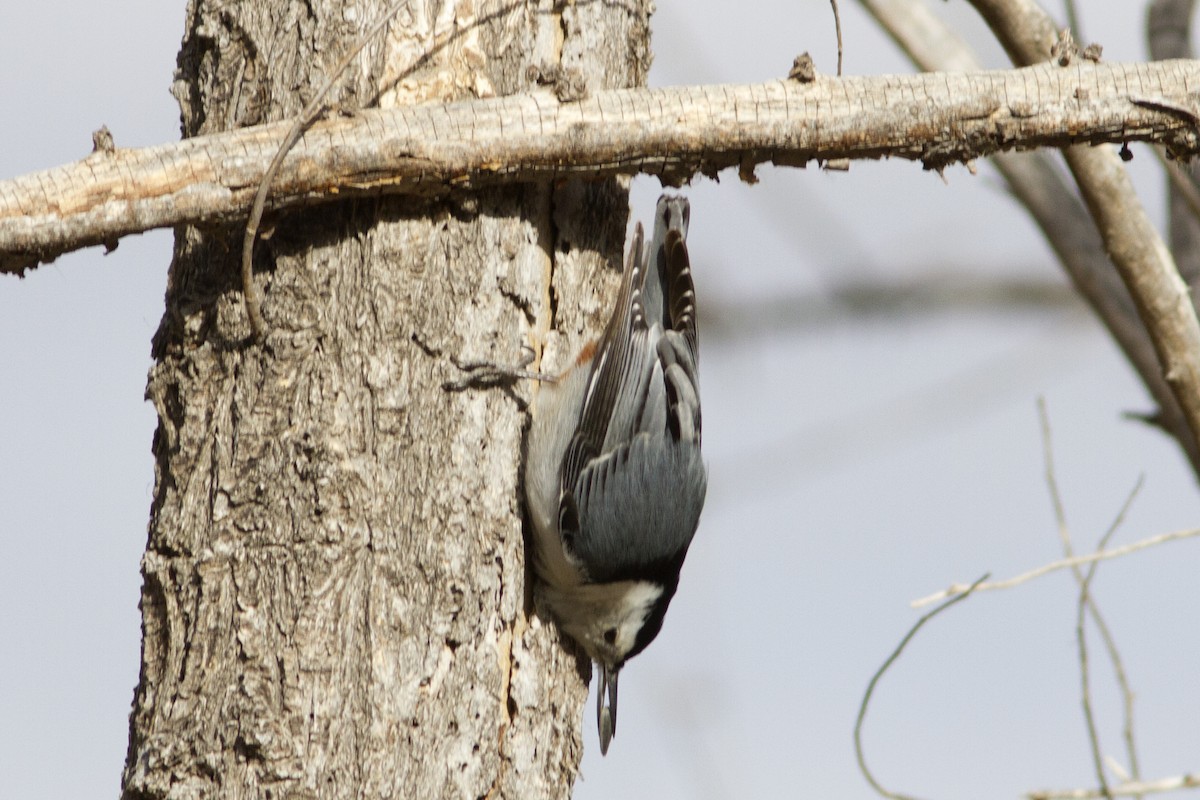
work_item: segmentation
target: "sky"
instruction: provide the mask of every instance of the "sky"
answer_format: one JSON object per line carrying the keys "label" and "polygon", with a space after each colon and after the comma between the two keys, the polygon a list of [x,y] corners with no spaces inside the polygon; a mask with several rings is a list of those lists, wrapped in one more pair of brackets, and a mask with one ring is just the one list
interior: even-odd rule
{"label": "sky", "polygon": [[[1051,427],[1057,480],[1075,548],[1090,551],[1141,479],[1113,545],[1195,526],[1200,518],[1198,483],[1169,439],[1121,414],[1150,408],[1148,397],[1105,333],[1078,302],[996,306],[955,302],[955,287],[997,281],[1035,283],[1057,298],[1066,280],[1033,226],[988,167],[948,169],[944,180],[908,162],[854,163],[848,173],[761,169],[753,187],[728,172],[685,189],[692,202],[691,249],[700,313],[708,502],[663,633],[622,672],[619,732],[606,758],[599,756],[590,702],[584,713],[585,755],[576,798],[873,797],[855,765],[852,730],[866,683],[919,615],[910,601],[987,572],[1006,578],[1060,557],[1062,548],[1047,485],[1037,401],[1044,398]],[[125,239],[111,255],[95,249],[63,257],[21,279],[0,276],[0,771],[0,794],[11,797],[112,796],[118,791],[140,647],[139,568],[151,498],[153,411],[143,399],[151,338],[160,318],[172,235],[158,231]],[[1075,629],[1077,593],[1069,573],[1061,572],[1014,589],[973,596],[928,624],[878,685],[863,731],[867,758],[881,783],[924,797],[1014,797],[1033,789],[1094,785],[1081,705]],[[122,148],[177,140],[179,110],[168,92],[183,24],[184,2],[55,0],[0,8],[0,179],[86,156],[93,130],[106,123]],[[1120,646],[1135,694],[1141,772],[1149,779],[1200,770],[1199,595],[1194,588],[1200,541],[1194,538],[1100,565],[1092,589]],[[763,0],[725,14],[726,4],[661,2],[653,20],[653,85],[760,81],[783,76],[797,53],[809,50],[821,72],[835,71],[832,13],[824,0]],[[1143,59],[1142,4],[1078,0],[1086,41],[1102,42],[1106,61]],[[909,72],[910,66],[852,0],[841,4],[847,74]],[[1102,749],[1122,766],[1120,694],[1092,630],[1093,691]],[[1152,219],[1162,220],[1164,187],[1150,151],[1136,146],[1130,168]],[[962,0],[933,3],[999,68],[1004,58]],[[863,285],[897,292],[913,285],[942,289],[869,309],[846,302],[846,289]],[[637,179],[632,194],[633,218],[649,222],[659,189],[654,179]]]}

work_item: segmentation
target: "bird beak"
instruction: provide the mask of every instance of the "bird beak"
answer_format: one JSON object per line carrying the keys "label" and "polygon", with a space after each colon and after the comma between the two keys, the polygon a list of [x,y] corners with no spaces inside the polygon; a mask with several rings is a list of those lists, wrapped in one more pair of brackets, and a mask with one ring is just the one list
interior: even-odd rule
{"label": "bird beak", "polygon": [[[607,665],[600,663],[600,681],[597,693],[597,720],[599,732],[601,754],[605,755],[615,732],[619,667],[609,669]],[[609,703],[605,704],[605,694]]]}

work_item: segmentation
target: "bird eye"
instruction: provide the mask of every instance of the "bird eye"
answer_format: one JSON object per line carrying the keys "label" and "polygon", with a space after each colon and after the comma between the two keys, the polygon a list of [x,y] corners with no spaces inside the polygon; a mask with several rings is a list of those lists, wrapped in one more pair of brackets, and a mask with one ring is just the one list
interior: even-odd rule
{"label": "bird eye", "polygon": [[611,628],[606,630],[603,635],[606,642],[610,644],[614,644],[617,636],[617,631],[615,628]]}

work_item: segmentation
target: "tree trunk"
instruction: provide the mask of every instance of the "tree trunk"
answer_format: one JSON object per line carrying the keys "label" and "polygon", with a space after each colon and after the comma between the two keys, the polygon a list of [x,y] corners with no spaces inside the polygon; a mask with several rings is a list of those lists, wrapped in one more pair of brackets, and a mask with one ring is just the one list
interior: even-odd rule
{"label": "tree trunk", "polygon": [[[123,786],[125,797],[562,797],[570,794],[581,752],[580,723],[590,669],[569,643],[535,617],[523,539],[519,460],[529,386],[450,393],[441,384],[457,376],[452,357],[517,361],[523,341],[548,348],[544,366],[554,367],[601,327],[619,272],[627,211],[625,188],[606,181],[464,193],[438,204],[402,199],[359,200],[276,218],[256,251],[256,278],[269,331],[264,344],[253,344],[237,278],[240,229],[179,228],[147,393],[157,409],[156,484],[143,572],[143,653]],[[648,2],[566,4],[412,0],[339,78],[332,103],[337,110],[529,89],[531,66],[577,67],[595,89],[642,85],[648,66]],[[186,137],[295,115],[387,6],[386,2],[190,1],[175,87]]]}

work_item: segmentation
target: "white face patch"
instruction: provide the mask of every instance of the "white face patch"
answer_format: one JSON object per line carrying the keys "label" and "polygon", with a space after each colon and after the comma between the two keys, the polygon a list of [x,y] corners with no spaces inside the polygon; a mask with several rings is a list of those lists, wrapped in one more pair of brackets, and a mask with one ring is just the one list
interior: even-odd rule
{"label": "white face patch", "polygon": [[623,594],[618,605],[617,617],[621,620],[616,638],[618,647],[623,653],[628,653],[632,648],[638,633],[656,601],[660,598],[663,592],[662,587],[650,583],[638,581],[632,584],[631,588]]}
{"label": "white face patch", "polygon": [[623,581],[610,584],[581,585],[564,590],[548,589],[545,598],[563,631],[580,643],[594,661],[613,665],[621,663],[632,649],[643,624],[664,591],[658,584],[642,581]]}

